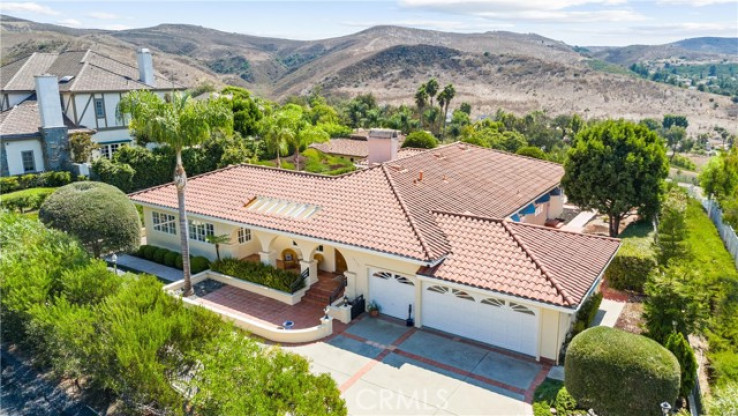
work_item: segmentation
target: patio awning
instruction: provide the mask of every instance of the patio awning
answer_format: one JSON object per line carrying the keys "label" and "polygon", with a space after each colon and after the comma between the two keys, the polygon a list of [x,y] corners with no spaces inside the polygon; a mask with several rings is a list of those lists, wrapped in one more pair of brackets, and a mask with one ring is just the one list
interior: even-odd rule
{"label": "patio awning", "polygon": [[549,195],[556,196],[561,195],[562,191],[561,192],[561,188],[557,187],[558,188],[554,188],[549,194]]}
{"label": "patio awning", "polygon": [[534,204],[530,204],[520,211],[519,212],[520,215],[526,215],[535,214],[535,211],[536,209]]}
{"label": "patio awning", "polygon": [[513,221],[518,222],[522,221],[521,220],[520,216],[518,214],[514,214],[510,217]]}
{"label": "patio awning", "polygon": [[546,194],[536,200],[535,203],[538,204],[548,202],[550,199],[550,194]]}

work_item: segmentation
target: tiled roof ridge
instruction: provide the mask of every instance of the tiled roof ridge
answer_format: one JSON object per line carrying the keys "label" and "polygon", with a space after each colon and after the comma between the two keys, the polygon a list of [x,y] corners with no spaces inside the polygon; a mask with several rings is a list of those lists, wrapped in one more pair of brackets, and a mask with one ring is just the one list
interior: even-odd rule
{"label": "tiled roof ridge", "polygon": [[[107,55],[91,49],[87,49],[88,54],[93,53],[100,56],[132,69],[138,71],[138,67],[134,66],[122,61],[118,60]],[[163,78],[171,84],[172,88],[183,88],[184,86],[176,83],[168,78],[167,80],[165,75],[157,71],[154,71],[154,77],[158,76]],[[135,81],[152,88],[153,89],[158,89],[158,87],[149,86],[148,84],[143,84],[141,81],[137,80]],[[107,71],[120,76],[124,76],[122,74],[118,74],[112,71],[106,69]],[[99,66],[91,64],[98,68],[105,69]],[[87,60],[87,53],[83,59]]]}
{"label": "tiled roof ridge", "polygon": [[393,194],[397,200],[412,229],[423,249],[426,259],[432,259],[431,251],[422,235],[419,231],[416,223],[409,211],[404,201],[397,190],[394,182],[391,176],[387,170],[386,164],[380,164],[383,173],[388,182]]}
{"label": "tiled roof ridge", "polygon": [[495,218],[469,214],[464,214],[442,211],[434,210],[432,212],[437,214],[475,219],[485,221],[500,223],[506,231],[523,251],[533,262],[539,269],[543,275],[560,295],[567,304],[572,305],[576,304],[567,293],[550,274],[545,266],[541,263],[537,257],[510,227],[506,220],[499,218]]}
{"label": "tiled roof ridge", "polygon": [[548,271],[533,252],[512,229],[506,221],[502,220],[500,222],[505,230],[509,233],[514,240],[536,265],[544,276],[557,291],[568,305],[577,305],[575,303],[564,289]]}
{"label": "tiled roof ridge", "polygon": [[506,155],[511,156],[522,158],[551,165],[560,166],[564,166],[558,163],[546,160],[523,155],[519,155],[515,153],[508,152],[500,149],[489,148],[475,144],[461,141],[457,141],[447,145],[433,149],[429,149],[432,150],[439,149],[443,147],[447,147],[454,144],[458,144],[466,146],[470,146],[489,151]]}
{"label": "tiled roof ridge", "polygon": [[[24,59],[26,60],[6,84],[7,85],[11,85],[16,78],[24,69],[36,54],[40,52],[33,52],[33,53],[25,58],[22,58],[2,66],[6,66]],[[5,88],[5,86],[2,87]]]}
{"label": "tiled roof ridge", "polygon": [[[131,81],[137,84],[139,84],[150,89],[158,89],[140,81],[126,76],[115,72],[90,62],[84,62],[83,67],[79,72],[81,74],[83,70],[87,67],[92,67],[120,77],[122,77],[128,81]],[[74,83],[70,88],[70,89],[74,89]],[[82,77],[78,77],[78,79]]]}

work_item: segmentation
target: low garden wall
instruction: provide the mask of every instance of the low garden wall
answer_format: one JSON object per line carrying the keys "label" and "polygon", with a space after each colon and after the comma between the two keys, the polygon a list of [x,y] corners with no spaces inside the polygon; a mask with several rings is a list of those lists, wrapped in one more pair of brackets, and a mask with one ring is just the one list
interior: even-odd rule
{"label": "low garden wall", "polygon": [[[334,317],[321,318],[319,325],[310,328],[296,329],[283,329],[255,319],[249,319],[242,315],[230,312],[211,303],[205,304],[197,297],[191,298],[181,298],[185,306],[199,306],[211,310],[240,328],[248,331],[253,334],[271,341],[282,343],[302,343],[315,341],[331,335],[333,331],[332,321]],[[290,294],[258,285],[208,270],[192,276],[191,281],[193,285],[209,279],[213,280],[274,299],[292,305],[296,304],[304,294],[307,289],[300,290],[294,294]],[[185,282],[181,280],[165,286],[163,289],[168,293],[181,289]]]}

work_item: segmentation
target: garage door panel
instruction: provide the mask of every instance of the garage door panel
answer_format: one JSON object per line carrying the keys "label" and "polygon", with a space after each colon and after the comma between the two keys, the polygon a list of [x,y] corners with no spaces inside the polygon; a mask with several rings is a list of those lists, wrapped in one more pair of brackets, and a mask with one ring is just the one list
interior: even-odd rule
{"label": "garage door panel", "polygon": [[496,298],[489,298],[439,285],[424,287],[423,294],[423,325],[450,333],[526,354],[535,356],[537,352],[538,312],[526,306]]}
{"label": "garage door panel", "polygon": [[406,319],[408,314],[408,305],[414,305],[415,293],[415,288],[414,284],[411,280],[404,276],[385,271],[377,270],[370,270],[370,282],[369,287],[371,300],[377,303],[381,309],[381,313],[401,319]]}

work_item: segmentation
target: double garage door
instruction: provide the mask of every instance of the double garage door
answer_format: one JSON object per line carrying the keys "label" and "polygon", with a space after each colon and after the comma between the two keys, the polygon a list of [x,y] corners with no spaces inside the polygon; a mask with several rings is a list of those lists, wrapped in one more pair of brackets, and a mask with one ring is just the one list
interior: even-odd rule
{"label": "double garage door", "polygon": [[423,308],[422,321],[423,325],[514,351],[537,357],[538,310],[523,305],[497,298],[487,297],[440,285],[424,287],[423,294]]}
{"label": "double garage door", "polygon": [[[423,286],[422,297],[422,325],[532,356],[537,356],[538,334],[538,309],[505,300],[468,292],[441,285]],[[383,314],[405,320],[408,316],[408,305],[413,305],[413,317],[414,315],[416,283],[404,276],[381,270],[370,270],[369,279],[370,299],[380,305]]]}

